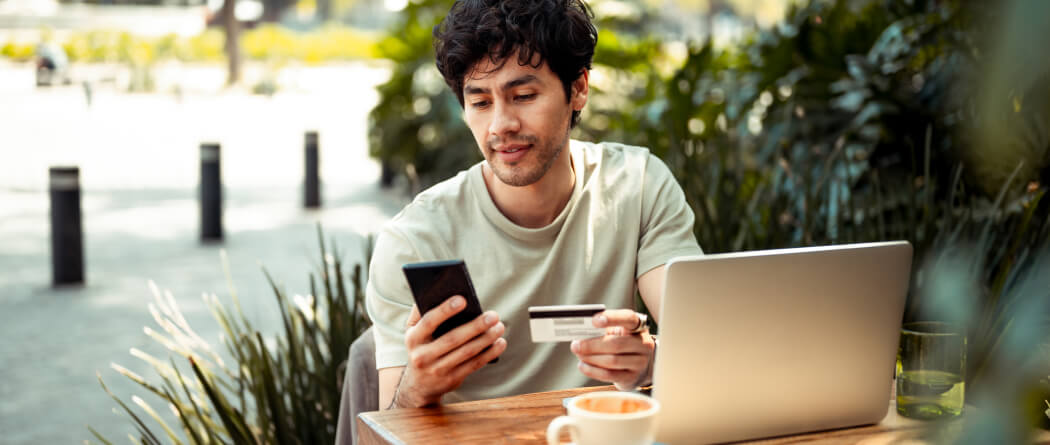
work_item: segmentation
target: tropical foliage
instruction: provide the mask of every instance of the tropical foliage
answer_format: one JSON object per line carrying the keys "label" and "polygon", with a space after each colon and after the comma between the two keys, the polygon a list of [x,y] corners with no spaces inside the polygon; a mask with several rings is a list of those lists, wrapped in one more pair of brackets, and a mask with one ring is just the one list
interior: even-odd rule
{"label": "tropical foliage", "polygon": [[[366,274],[359,265],[354,265],[348,275],[337,249],[328,253],[319,227],[320,259],[317,276],[310,274],[310,294],[291,297],[266,273],[280,310],[284,330],[275,334],[259,332],[242,313],[236,291],[232,296],[232,304],[223,303],[212,294],[205,298],[223,332],[228,362],[194,331],[181,314],[172,295],[151,284],[155,300],[149,309],[161,330],[146,329],[147,333],[170,352],[168,358],[158,358],[133,348],[132,355],[151,365],[161,379],[156,384],[114,363],[113,368],[159,398],[164,405],[176,414],[176,424],[170,425],[148,401],[136,396],[131,400],[140,410],[135,410],[107,389],[110,395],[133,420],[139,435],[136,441],[148,444],[173,443],[207,444],[224,443],[249,444],[291,444],[334,443],[344,368],[350,345],[370,324],[363,306],[363,281]],[[107,444],[111,442],[92,429],[96,438]]]}

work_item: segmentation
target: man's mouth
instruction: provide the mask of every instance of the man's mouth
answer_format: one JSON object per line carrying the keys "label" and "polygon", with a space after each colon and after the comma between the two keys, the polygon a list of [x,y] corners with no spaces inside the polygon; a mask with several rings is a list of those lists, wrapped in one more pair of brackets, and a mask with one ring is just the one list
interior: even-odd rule
{"label": "man's mouth", "polygon": [[506,147],[496,150],[504,153],[515,153],[521,150],[526,149],[531,147],[531,145],[516,145],[512,146]]}
{"label": "man's mouth", "polygon": [[496,147],[494,147],[494,156],[505,164],[513,165],[522,160],[533,146],[532,144],[515,144]]}

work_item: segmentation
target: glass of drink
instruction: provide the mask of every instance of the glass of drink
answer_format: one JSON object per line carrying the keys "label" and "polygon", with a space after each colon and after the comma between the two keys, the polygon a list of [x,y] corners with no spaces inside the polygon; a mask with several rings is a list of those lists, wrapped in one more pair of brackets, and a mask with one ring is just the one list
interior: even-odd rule
{"label": "glass of drink", "polygon": [[940,322],[916,322],[904,324],[901,334],[896,369],[896,396],[898,413],[906,417],[921,419],[942,419],[956,417],[962,413],[964,404],[967,339],[961,326]]}

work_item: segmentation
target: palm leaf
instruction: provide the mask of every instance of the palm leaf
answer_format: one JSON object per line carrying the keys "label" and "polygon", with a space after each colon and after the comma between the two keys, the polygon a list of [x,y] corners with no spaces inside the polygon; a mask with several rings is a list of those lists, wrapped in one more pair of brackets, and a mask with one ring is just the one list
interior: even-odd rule
{"label": "palm leaf", "polygon": [[225,398],[209,382],[209,380],[193,358],[189,358],[190,364],[196,376],[198,381],[204,389],[228,433],[234,442],[241,444],[256,443],[252,436],[249,434],[248,429],[244,424],[242,419],[235,410],[230,407]]}
{"label": "palm leaf", "polygon": [[109,389],[105,384],[100,374],[96,373],[97,378],[104,391],[132,418],[137,428],[143,436],[143,440],[151,444],[160,444],[160,441],[156,437],[137,415],[122,401],[114,394]]}

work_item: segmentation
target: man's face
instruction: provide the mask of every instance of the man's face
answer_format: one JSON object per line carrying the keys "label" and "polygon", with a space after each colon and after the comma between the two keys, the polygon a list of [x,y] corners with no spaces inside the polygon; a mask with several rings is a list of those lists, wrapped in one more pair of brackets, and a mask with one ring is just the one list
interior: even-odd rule
{"label": "man's face", "polygon": [[478,63],[472,73],[467,75],[464,84],[464,118],[485,158],[497,178],[507,185],[520,187],[534,184],[546,174],[567,144],[572,111],[581,109],[586,100],[586,76],[575,82],[568,102],[561,82],[545,63],[538,68],[519,65],[516,52],[509,56],[501,68],[493,72],[495,65],[485,57]]}

